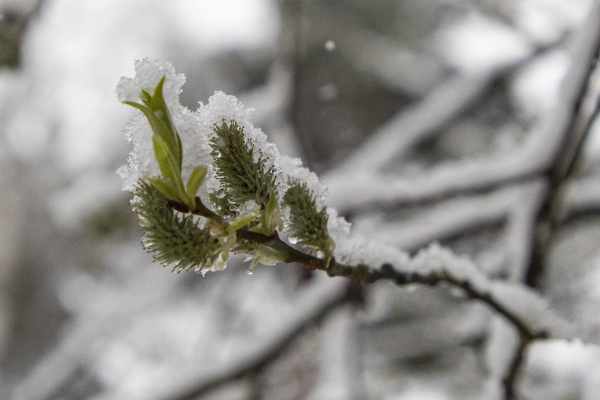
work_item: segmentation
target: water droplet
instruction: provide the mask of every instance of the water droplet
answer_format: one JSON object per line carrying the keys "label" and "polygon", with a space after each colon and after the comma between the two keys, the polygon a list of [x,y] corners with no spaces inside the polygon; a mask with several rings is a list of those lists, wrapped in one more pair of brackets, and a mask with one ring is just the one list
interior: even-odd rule
{"label": "water droplet", "polygon": [[253,274],[253,270],[252,269],[248,269],[247,273],[248,275],[252,275]]}
{"label": "water droplet", "polygon": [[219,199],[220,199],[224,198],[226,194],[226,190],[223,188],[220,189],[216,191],[218,192],[215,193],[215,197]]}
{"label": "water droplet", "polygon": [[316,257],[322,259],[324,258],[324,254],[323,252],[319,250],[319,251],[316,252]]}
{"label": "water droplet", "polygon": [[288,242],[291,244],[296,244],[298,241],[299,240],[295,237],[291,236],[288,237]]}
{"label": "water droplet", "polygon": [[331,40],[327,40],[325,43],[324,48],[325,46],[325,50],[330,51],[332,51],[336,49],[336,45],[335,41]]}
{"label": "water droplet", "polygon": [[222,137],[218,138],[215,144],[217,147],[221,148],[225,145],[225,141]]}
{"label": "water droplet", "polygon": [[335,99],[339,96],[339,90],[338,86],[332,83],[327,83],[319,88],[318,95],[318,96],[322,101],[327,102],[331,101]]}
{"label": "water droplet", "polygon": [[410,284],[405,286],[405,290],[410,293],[415,292],[417,290],[418,286],[417,284]]}
{"label": "water droplet", "polygon": [[159,118],[161,118],[163,116],[163,112],[159,110],[155,110],[154,113],[155,116]]}

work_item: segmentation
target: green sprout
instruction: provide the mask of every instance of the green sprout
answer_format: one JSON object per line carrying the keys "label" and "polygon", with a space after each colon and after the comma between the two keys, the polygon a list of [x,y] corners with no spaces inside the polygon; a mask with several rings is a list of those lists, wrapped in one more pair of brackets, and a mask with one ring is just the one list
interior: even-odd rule
{"label": "green sprout", "polygon": [[163,85],[166,77],[164,75],[157,85],[152,96],[143,89],[140,95],[143,104],[127,101],[123,102],[138,109],[145,115],[153,132],[152,140],[154,151],[163,179],[148,178],[149,182],[164,195],[167,199],[184,204],[191,210],[196,210],[196,194],[202,183],[207,171],[203,165],[194,169],[185,188],[181,175],[182,163],[182,147],[181,140],[174,126],[163,95]]}
{"label": "green sprout", "polygon": [[334,243],[327,233],[327,215],[325,209],[318,211],[314,194],[303,181],[289,178],[290,187],[281,199],[276,182],[277,171],[268,157],[262,154],[244,132],[244,128],[234,120],[224,120],[213,126],[209,142],[212,150],[214,177],[219,181],[220,189],[209,195],[210,204],[206,205],[196,195],[208,172],[205,166],[195,168],[185,186],[181,175],[182,165],[182,144],[163,96],[164,75],[151,95],[142,89],[140,96],[142,104],[128,101],[123,102],[142,111],[151,126],[154,154],[161,172],[161,178],[143,177],[135,187],[134,211],[138,212],[144,247],[163,265],[173,265],[176,272],[192,268],[201,273],[208,269],[224,267],[230,253],[243,254],[253,260],[250,270],[258,263],[270,264],[308,256],[281,241],[277,232],[284,229],[282,209],[286,205],[290,210],[290,228],[292,235],[298,239],[298,244],[308,247],[308,252],[324,259],[328,266],[333,255]]}
{"label": "green sprout", "polygon": [[327,228],[328,218],[325,206],[318,212],[315,196],[312,190],[310,190],[305,182],[294,178],[290,178],[289,183],[290,187],[286,192],[284,196],[284,202],[290,209],[290,227],[291,233],[299,244],[309,247],[313,253],[323,251],[324,259],[328,260],[332,257],[335,246],[334,241],[329,237]]}
{"label": "green sprout", "polygon": [[248,201],[254,201],[261,207],[260,220],[262,233],[270,237],[277,228],[282,226],[281,212],[277,200],[277,196],[274,167],[267,167],[265,158],[260,156],[255,159],[256,148],[244,137],[243,129],[235,122],[223,122],[219,125],[214,125],[214,135],[211,139],[212,154],[217,176],[224,188],[224,197],[213,195],[212,199],[225,214],[234,216],[238,215],[234,210]]}

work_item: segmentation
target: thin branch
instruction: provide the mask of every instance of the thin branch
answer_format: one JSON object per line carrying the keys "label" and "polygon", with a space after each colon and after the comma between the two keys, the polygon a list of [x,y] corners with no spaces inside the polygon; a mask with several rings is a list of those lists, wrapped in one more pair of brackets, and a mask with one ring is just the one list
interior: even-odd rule
{"label": "thin branch", "polygon": [[531,340],[546,338],[548,333],[536,331],[493,297],[490,293],[478,290],[470,281],[454,277],[448,271],[435,271],[424,274],[413,272],[398,271],[390,264],[383,264],[380,270],[365,265],[349,266],[336,262],[334,258],[329,260],[320,259],[298,251],[279,239],[277,232],[270,238],[255,232],[239,230],[238,237],[270,247],[280,252],[284,257],[286,262],[295,262],[303,264],[314,270],[323,270],[330,276],[346,277],[358,283],[368,284],[380,280],[390,280],[400,286],[416,283],[432,286],[436,286],[443,283],[460,288],[465,291],[469,298],[479,300],[485,303],[508,320],[524,337]]}
{"label": "thin branch", "polygon": [[524,363],[525,354],[532,339],[520,335],[520,341],[519,346],[510,366],[509,371],[506,377],[503,382],[505,390],[505,400],[517,400],[517,395],[515,389],[516,381],[519,375]]}
{"label": "thin branch", "polygon": [[375,269],[365,265],[349,266],[338,263],[333,259],[328,261],[305,254],[293,248],[286,243],[280,240],[277,233],[270,237],[265,236],[255,232],[239,230],[238,237],[268,246],[280,252],[285,258],[285,262],[297,262],[305,265],[314,270],[323,270],[331,277],[340,276],[346,277],[356,282],[368,284],[381,280],[390,280],[400,286],[416,283],[431,286],[436,286],[443,283],[462,289],[467,295],[469,299],[475,299],[483,302],[506,319],[512,325],[518,330],[520,339],[519,348],[512,363],[504,382],[506,400],[515,400],[515,383],[523,364],[524,356],[528,346],[534,340],[545,339],[549,337],[549,332],[535,330],[522,319],[493,297],[491,293],[477,289],[469,280],[456,278],[446,271],[434,271],[423,274],[416,272],[397,271],[391,264],[383,264],[380,269]]}
{"label": "thin branch", "polygon": [[562,126],[562,138],[561,145],[555,153],[552,163],[545,172],[549,182],[549,189],[537,218],[537,229],[526,282],[533,287],[537,287],[543,268],[543,260],[551,234],[560,224],[561,215],[559,198],[561,188],[572,171],[578,159],[585,138],[592,122],[592,117],[596,114],[598,93],[589,84],[600,54],[600,2],[596,1],[587,19],[582,25],[579,40],[574,47],[572,58],[572,66],[563,84],[562,112],[569,113]]}

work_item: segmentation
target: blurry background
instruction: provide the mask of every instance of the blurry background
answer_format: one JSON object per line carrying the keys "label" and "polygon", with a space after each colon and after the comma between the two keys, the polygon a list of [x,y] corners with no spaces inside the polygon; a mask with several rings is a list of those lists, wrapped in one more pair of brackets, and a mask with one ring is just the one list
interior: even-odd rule
{"label": "blurry background", "polygon": [[[285,155],[298,156],[330,186],[330,204],[352,221],[355,231],[414,253],[434,240],[470,258],[490,277],[531,284],[548,297],[558,312],[579,322],[584,340],[598,343],[600,315],[600,133],[594,124],[599,79],[582,53],[596,51],[593,37],[600,27],[587,21],[593,0],[334,0],[145,0],[2,0],[0,8],[0,399],[403,399],[495,399],[514,350],[514,333],[495,315],[446,288],[396,287],[385,282],[360,289],[295,266],[258,267],[250,277],[242,260],[233,260],[226,271],[201,277],[191,273],[176,275],[154,263],[141,247],[135,219],[115,172],[131,150],[120,132],[134,111],[117,102],[113,91],[120,76],[134,76],[133,60],[144,58],[167,60],[188,77],[180,101],[193,110],[217,89],[238,96],[247,107],[254,108],[253,119]],[[600,399],[600,354],[595,346],[552,341],[534,346],[518,387],[532,399]],[[556,178],[551,171],[570,157],[563,143],[574,145],[577,162]],[[584,74],[582,87],[567,78],[578,75]]]}

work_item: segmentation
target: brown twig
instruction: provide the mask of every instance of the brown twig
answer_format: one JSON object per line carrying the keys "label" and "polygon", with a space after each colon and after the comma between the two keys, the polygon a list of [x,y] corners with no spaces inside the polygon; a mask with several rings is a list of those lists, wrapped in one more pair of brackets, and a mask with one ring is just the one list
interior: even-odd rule
{"label": "brown twig", "polygon": [[597,93],[590,93],[589,81],[592,74],[595,69],[600,52],[600,2],[596,1],[587,21],[582,24],[581,36],[572,55],[572,67],[563,83],[562,104],[561,111],[566,114],[564,121],[560,121],[558,129],[562,129],[564,133],[561,145],[557,150],[552,162],[545,172],[549,184],[549,188],[538,215],[536,225],[537,227],[526,282],[530,286],[537,287],[543,270],[543,261],[551,234],[560,224],[560,207],[559,197],[560,189],[573,169],[590,126],[592,116],[595,112],[596,104],[591,109],[584,107],[587,98],[591,96],[596,101]]}
{"label": "brown twig", "polygon": [[330,276],[346,277],[356,282],[368,284],[380,280],[390,280],[399,285],[406,285],[416,283],[433,286],[443,283],[463,289],[470,299],[480,300],[504,317],[525,337],[531,340],[548,337],[546,332],[537,332],[528,325],[511,311],[495,299],[490,293],[481,291],[475,287],[467,280],[459,279],[444,271],[435,271],[424,274],[413,272],[398,271],[390,264],[384,264],[379,270],[365,265],[349,266],[336,262],[334,258],[330,260],[321,259],[301,252],[279,239],[277,233],[270,237],[265,236],[258,233],[245,230],[241,230],[237,232],[239,238],[262,244],[278,251],[284,256],[286,262],[295,262],[303,264],[314,270],[323,270]]}
{"label": "brown twig", "polygon": [[489,292],[480,290],[467,280],[456,278],[446,271],[435,271],[424,274],[413,272],[398,271],[390,264],[385,264],[378,270],[365,265],[349,266],[338,263],[334,259],[328,260],[320,259],[298,251],[279,239],[277,232],[270,238],[255,232],[240,230],[237,237],[268,246],[280,252],[285,258],[285,262],[295,262],[303,264],[314,270],[324,270],[330,277],[339,276],[346,277],[356,282],[366,284],[381,280],[389,280],[398,285],[406,285],[416,283],[431,286],[436,286],[444,283],[464,290],[469,299],[475,299],[483,302],[503,317],[518,330],[520,341],[519,348],[504,380],[505,400],[516,400],[515,384],[523,363],[525,353],[529,344],[533,341],[546,338],[550,335],[544,331],[537,331],[492,296]]}
{"label": "brown twig", "polygon": [[525,355],[529,345],[533,339],[526,337],[524,337],[521,333],[519,346],[512,361],[508,372],[506,377],[503,382],[504,387],[505,391],[505,400],[517,400],[517,394],[515,388],[516,381],[519,375],[524,363]]}

